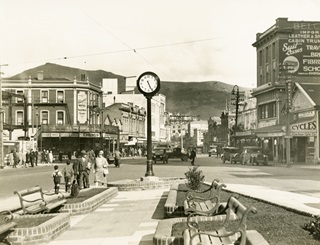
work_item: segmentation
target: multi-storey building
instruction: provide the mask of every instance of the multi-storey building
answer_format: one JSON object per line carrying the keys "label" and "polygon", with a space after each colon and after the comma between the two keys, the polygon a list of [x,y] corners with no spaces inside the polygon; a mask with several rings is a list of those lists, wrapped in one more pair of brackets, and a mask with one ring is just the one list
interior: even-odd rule
{"label": "multi-storey building", "polygon": [[[151,100],[151,109],[152,113],[151,117],[152,131],[152,141],[154,145],[160,142],[170,142],[170,132],[167,125],[166,98],[164,94],[158,94],[153,96]],[[147,101],[145,97],[136,89],[128,91],[124,91],[120,92],[117,85],[117,80],[113,79],[105,79],[103,87],[104,93],[103,98],[103,102],[107,107],[115,103],[125,103],[125,104],[129,102],[142,108],[147,108]],[[144,139],[139,140],[142,142],[146,141],[147,127],[145,127]],[[136,138],[142,136],[134,135],[132,136]]]}
{"label": "multi-storey building", "polygon": [[26,139],[34,139],[39,150],[46,149],[51,149],[55,154],[59,151],[68,152],[74,152],[81,149],[94,149],[104,147],[111,138],[118,139],[118,127],[101,123],[102,113],[102,93],[101,86],[90,82],[88,79],[77,80],[76,76],[74,80],[62,79],[45,79],[43,72],[38,72],[38,76],[34,78],[14,80],[2,80],[2,87],[4,91],[3,105],[4,111],[4,132],[10,140],[16,140],[22,137]]}
{"label": "multi-storey building", "polygon": [[[269,156],[270,160],[274,160],[277,162],[285,157],[285,151],[283,150],[286,146],[285,142],[287,138],[290,138],[290,149],[295,149],[301,157],[301,162],[309,156],[305,147],[295,147],[305,145],[303,142],[313,142],[314,148],[314,162],[319,158],[319,120],[317,119],[316,129],[318,133],[315,135],[309,135],[306,133],[298,135],[290,132],[293,117],[292,110],[292,92],[294,88],[293,83],[303,84],[306,83],[319,83],[320,69],[320,55],[319,51],[320,35],[320,22],[308,21],[290,21],[286,18],[278,18],[275,24],[262,33],[257,33],[256,40],[252,45],[256,48],[257,56],[257,88],[254,89],[252,94],[257,100],[257,126],[256,135],[261,138],[264,150]],[[319,113],[315,113],[316,118]],[[317,108],[318,104],[313,107]],[[294,156],[294,152],[290,155]]]}
{"label": "multi-storey building", "polygon": [[128,146],[136,146],[139,144],[146,145],[145,125],[146,117],[146,112],[145,108],[137,106],[130,102],[126,104],[124,103],[114,103],[104,108],[103,110],[106,116],[102,120],[110,120],[111,123],[117,125],[120,131],[119,134],[119,138],[120,148]]}
{"label": "multi-storey building", "polygon": [[168,124],[170,128],[171,134],[171,143],[176,146],[180,146],[180,147],[184,148],[183,142],[183,138],[187,135],[191,137],[189,129],[189,123],[196,120],[200,120],[198,116],[194,116],[177,113],[169,113],[169,119]]}

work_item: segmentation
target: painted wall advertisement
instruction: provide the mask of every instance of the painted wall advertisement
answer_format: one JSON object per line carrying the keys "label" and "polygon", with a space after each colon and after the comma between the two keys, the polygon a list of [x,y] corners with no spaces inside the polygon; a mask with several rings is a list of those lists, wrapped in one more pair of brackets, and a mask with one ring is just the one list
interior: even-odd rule
{"label": "painted wall advertisement", "polygon": [[79,123],[83,123],[82,124],[86,123],[87,119],[87,95],[84,91],[80,91],[78,94],[78,119]]}
{"label": "painted wall advertisement", "polygon": [[287,40],[281,40],[280,43],[280,59],[283,65],[287,66],[288,72],[293,75],[308,76],[316,76],[320,75],[320,22],[292,22],[292,32],[289,33]]}

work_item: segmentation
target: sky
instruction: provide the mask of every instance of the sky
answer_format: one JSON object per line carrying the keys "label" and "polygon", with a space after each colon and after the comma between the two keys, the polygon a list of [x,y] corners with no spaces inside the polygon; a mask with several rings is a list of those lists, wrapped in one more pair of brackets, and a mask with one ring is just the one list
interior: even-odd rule
{"label": "sky", "polygon": [[277,18],[284,17],[291,21],[320,21],[320,0],[270,0],[266,1],[254,0],[68,0],[0,0],[0,65],[9,64],[1,67],[2,77],[9,77],[28,69],[42,65],[48,62],[88,70],[104,70],[128,77],[137,76],[146,71],[153,71],[164,81],[198,82],[207,81],[217,81],[244,87],[256,87],[256,49],[252,46],[256,38],[256,33],[265,31],[274,24]]}

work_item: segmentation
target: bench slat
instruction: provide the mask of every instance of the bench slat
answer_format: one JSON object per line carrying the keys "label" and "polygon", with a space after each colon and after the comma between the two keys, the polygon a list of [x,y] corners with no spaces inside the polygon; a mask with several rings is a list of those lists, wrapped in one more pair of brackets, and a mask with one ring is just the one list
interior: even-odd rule
{"label": "bench slat", "polygon": [[[234,242],[230,237],[220,237],[222,244],[234,244],[235,240]],[[222,228],[218,230],[217,233],[219,236],[222,236],[226,234],[227,232],[225,228]]]}
{"label": "bench slat", "polygon": [[200,235],[201,245],[207,245],[216,244],[220,244],[218,243],[212,243],[209,237],[207,236],[209,235],[204,235],[202,234]]}

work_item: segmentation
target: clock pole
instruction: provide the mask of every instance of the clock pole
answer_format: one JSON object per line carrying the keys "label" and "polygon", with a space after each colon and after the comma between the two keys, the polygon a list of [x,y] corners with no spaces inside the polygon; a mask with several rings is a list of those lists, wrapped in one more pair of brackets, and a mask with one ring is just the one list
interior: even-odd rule
{"label": "clock pole", "polygon": [[151,102],[152,96],[145,96],[147,100],[147,168],[145,176],[154,176],[153,169],[152,149],[152,132],[151,123]]}
{"label": "clock pole", "polygon": [[153,169],[152,148],[152,134],[151,107],[151,100],[154,95],[160,90],[160,78],[154,73],[149,71],[141,74],[137,80],[137,86],[139,91],[146,97],[147,101],[147,168],[146,172],[145,177],[150,176],[154,176]]}

